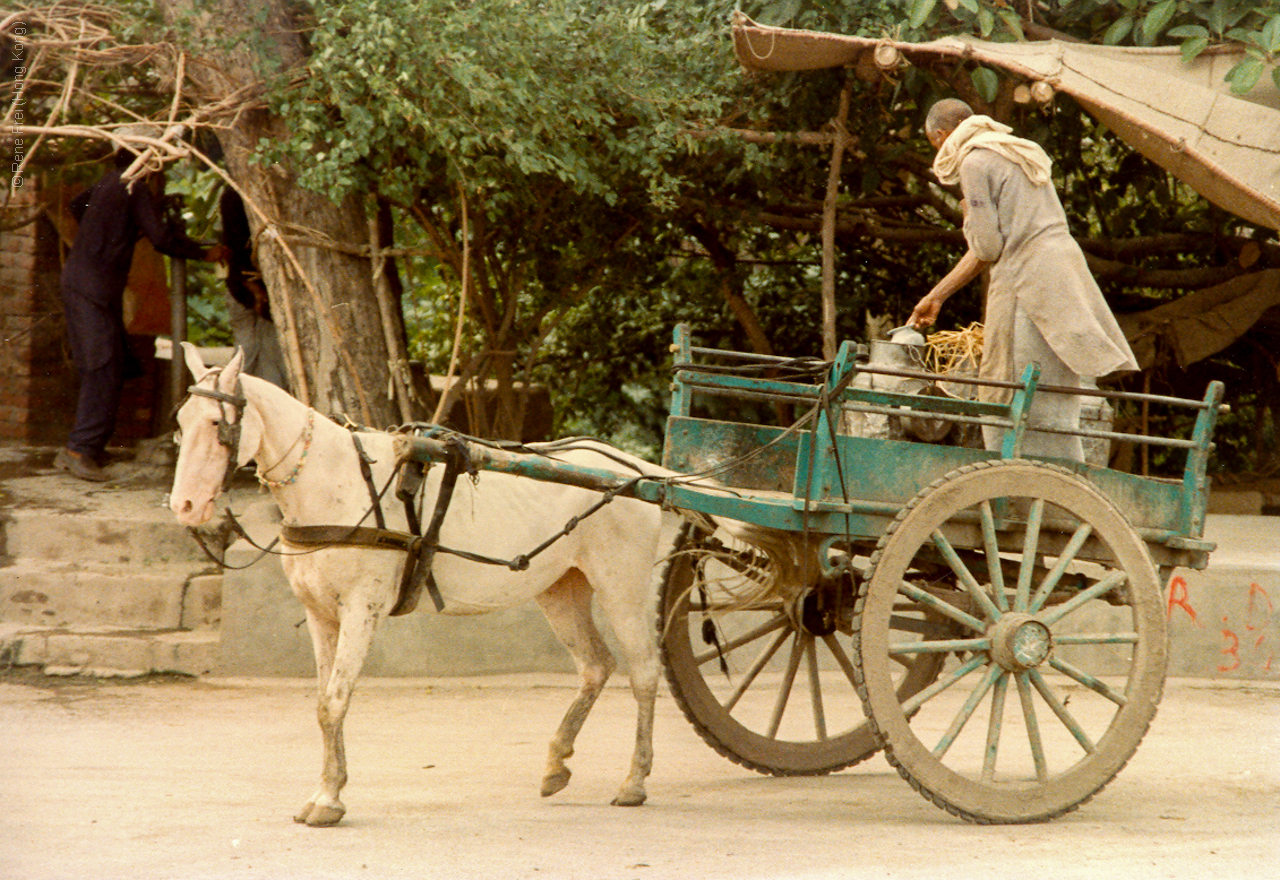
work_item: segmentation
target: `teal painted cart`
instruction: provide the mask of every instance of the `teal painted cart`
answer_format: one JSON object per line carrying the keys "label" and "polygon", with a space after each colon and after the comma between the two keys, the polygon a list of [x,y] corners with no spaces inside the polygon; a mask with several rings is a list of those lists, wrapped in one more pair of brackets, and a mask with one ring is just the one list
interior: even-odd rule
{"label": "teal painted cart", "polygon": [[[1224,389],[1215,382],[1200,401],[1112,392],[1103,396],[1135,406],[1168,408],[1192,416],[1189,438],[1144,437],[1107,430],[1079,431],[1090,438],[1163,447],[1186,457],[1181,479],[1154,479],[1072,462],[1019,457],[1034,395],[1066,392],[1038,386],[1035,368],[1003,388],[1008,403],[989,403],[936,393],[938,375],[869,367],[849,342],[829,364],[694,347],[684,326],[675,332],[673,391],[663,465],[679,475],[641,479],[488,448],[472,450],[479,466],[639,497],[687,513],[687,522],[662,580],[660,625],[665,667],[673,695],[701,737],[721,754],[753,770],[778,775],[824,774],[853,765],[882,749],[898,772],[927,799],[968,821],[1010,823],[1046,820],[1073,810],[1104,787],[1134,754],[1155,713],[1165,679],[1167,639],[1163,585],[1174,567],[1204,568],[1213,545],[1202,540],[1207,498],[1206,466]],[[1003,428],[1002,451],[851,435],[843,429],[853,412],[932,426]],[[724,401],[750,401],[784,417],[787,428],[713,417]],[[871,387],[857,378],[875,373],[911,380],[914,394]],[[438,442],[419,438],[411,454],[421,459],[442,457]]]}

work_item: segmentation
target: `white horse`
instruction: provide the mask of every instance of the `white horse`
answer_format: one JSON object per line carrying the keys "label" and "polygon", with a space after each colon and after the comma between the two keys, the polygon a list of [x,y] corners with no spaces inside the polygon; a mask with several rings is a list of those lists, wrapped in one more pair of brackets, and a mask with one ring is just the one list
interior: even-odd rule
{"label": "white horse", "polygon": [[[593,594],[624,655],[638,708],[635,747],[629,772],[613,804],[638,806],[646,800],[645,780],[651,769],[654,706],[659,668],[653,566],[658,556],[663,514],[656,505],[620,497],[588,517],[519,572],[440,553],[431,568],[448,614],[482,614],[536,598],[554,633],[574,656],[583,683],[551,741],[541,792],[546,797],[564,788],[571,774],[564,761],[573,754],[575,738],[616,663],[591,618]],[[205,367],[193,346],[183,345],[196,385],[178,413],[180,445],[170,504],[179,522],[194,527],[211,519],[233,453],[236,468],[256,460],[260,479],[269,486],[287,525],[357,525],[370,510],[371,502],[351,433],[271,384],[242,373],[242,352],[223,369]],[[311,826],[334,825],[345,813],[339,794],[347,780],[342,728],[352,692],[376,629],[395,604],[406,555],[402,551],[350,546],[301,548],[282,543],[282,564],[293,592],[303,604],[313,644],[319,684],[318,718],[323,738],[323,768],[319,788],[294,818]],[[597,492],[487,471],[476,481],[460,478],[440,534],[440,545],[507,560],[534,548],[601,498]],[[361,431],[359,440],[372,462],[373,480],[380,490],[394,472],[393,435]],[[562,459],[618,470],[617,461],[588,450],[561,454]],[[424,495],[428,512],[434,503],[442,466],[429,468]],[[387,505],[388,528],[405,529],[404,516]],[[239,437],[218,430],[222,422],[239,422]],[[656,473],[655,466],[633,458],[634,465]]]}

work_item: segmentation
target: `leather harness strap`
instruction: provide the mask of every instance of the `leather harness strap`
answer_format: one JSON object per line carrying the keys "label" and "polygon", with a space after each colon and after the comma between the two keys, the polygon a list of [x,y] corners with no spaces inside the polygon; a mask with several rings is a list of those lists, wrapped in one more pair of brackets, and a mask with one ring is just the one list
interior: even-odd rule
{"label": "leather harness strap", "polygon": [[459,473],[463,469],[470,471],[473,467],[461,442],[454,442],[450,447],[431,520],[421,538],[409,551],[397,603],[390,612],[390,616],[399,616],[415,610],[423,588],[427,590],[437,612],[444,611],[444,602],[432,572],[434,557],[439,547],[439,535],[443,520],[451,501]]}
{"label": "leather harness strap", "polygon": [[381,506],[381,495],[373,481],[369,458],[353,431],[352,438],[359,455],[362,474],[369,489],[378,526],[282,526],[281,537],[286,543],[303,547],[343,545],[402,551],[407,555],[396,602],[389,616],[401,616],[414,610],[425,588],[437,612],[443,611],[445,604],[432,572],[432,564],[439,545],[439,533],[454,491],[459,473],[472,468],[464,447],[457,443],[450,448],[431,520],[425,533],[419,534],[419,518],[413,506],[413,500],[423,475],[423,467],[411,461],[402,470],[396,494],[404,504],[411,533],[387,529]]}
{"label": "leather harness strap", "polygon": [[283,525],[281,529],[281,539],[289,544],[302,547],[317,546],[348,545],[402,551],[409,551],[420,539],[417,535],[382,528],[341,526],[303,526]]}
{"label": "leather harness strap", "polygon": [[374,460],[368,455],[360,441],[357,430],[351,429],[350,434],[358,456],[360,471],[369,493],[372,505],[371,509],[374,514],[378,529],[386,530],[386,523],[381,504],[381,495],[374,482],[371,466]]}
{"label": "leather harness strap", "polygon": [[[241,389],[241,384],[237,375],[235,387],[230,394],[213,389],[201,388],[198,383],[187,388],[189,395],[205,397],[217,401],[221,417],[217,426],[217,436],[219,444],[228,450],[228,460],[222,483],[222,492],[229,490],[237,468],[243,418],[247,402]],[[236,418],[230,420],[225,409],[225,404],[230,404]]]}
{"label": "leather harness strap", "polygon": [[[372,505],[361,521],[374,513],[377,527],[332,525],[282,525],[279,539],[308,553],[326,547],[343,545],[405,552],[407,556],[396,602],[389,615],[401,616],[414,610],[424,589],[428,592],[438,613],[446,607],[431,570],[437,551],[478,563],[505,566],[514,571],[526,571],[532,558],[572,531],[581,520],[601,509],[620,493],[644,478],[639,476],[625,485],[605,492],[599,501],[579,516],[572,517],[561,530],[531,551],[506,561],[439,545],[440,531],[460,474],[478,475],[463,436],[450,434],[443,474],[431,520],[423,533],[415,501],[425,476],[426,464],[412,460],[398,462],[393,478],[398,475],[396,496],[403,503],[410,532],[387,529],[381,504],[392,480],[379,492],[370,467],[375,461],[367,454],[353,428],[351,434]],[[234,406],[237,417],[231,424],[224,414],[218,438],[234,457],[239,444],[239,426],[246,402],[241,394],[229,394],[192,387],[191,392]],[[261,548],[226,511],[232,530],[265,554],[271,552],[271,547]],[[225,563],[205,548],[212,559],[225,567]],[[197,533],[196,539],[204,548],[204,542]]]}

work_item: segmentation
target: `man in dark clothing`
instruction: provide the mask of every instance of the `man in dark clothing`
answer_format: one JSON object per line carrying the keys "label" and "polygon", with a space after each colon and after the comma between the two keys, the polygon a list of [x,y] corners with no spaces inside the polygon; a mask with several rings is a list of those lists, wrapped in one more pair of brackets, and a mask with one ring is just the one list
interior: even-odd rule
{"label": "man in dark clothing", "polygon": [[276,327],[272,320],[267,292],[255,261],[250,225],[243,198],[228,185],[223,190],[219,203],[222,225],[222,241],[227,249],[227,273],[225,281],[229,316],[235,344],[244,351],[244,372],[271,382],[287,390],[290,386]]}
{"label": "man in dark clothing", "polygon": [[128,150],[117,151],[113,165],[94,186],[75,199],[70,207],[80,226],[61,274],[61,290],[73,358],[81,381],[75,423],[65,447],[58,452],[54,466],[82,479],[97,481],[108,479],[101,466],[105,447],[113,432],[124,380],[127,336],[123,320],[123,297],[134,248],[144,235],[160,253],[175,257],[212,261],[225,261],[224,248],[202,246],[165,222],[159,196],[144,178],[127,185],[120,177],[135,157]]}

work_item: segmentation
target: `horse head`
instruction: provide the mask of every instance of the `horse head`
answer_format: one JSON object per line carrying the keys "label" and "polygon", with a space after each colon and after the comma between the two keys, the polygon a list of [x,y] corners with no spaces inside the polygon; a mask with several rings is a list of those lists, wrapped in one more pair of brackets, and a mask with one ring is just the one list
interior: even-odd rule
{"label": "horse head", "polygon": [[216,498],[226,489],[235,470],[252,460],[260,446],[263,428],[257,409],[246,402],[241,383],[244,352],[239,349],[224,368],[210,368],[205,366],[196,347],[184,342],[182,346],[188,366],[195,380],[177,414],[179,451],[169,504],[179,522],[188,526],[202,525],[213,516]]}

